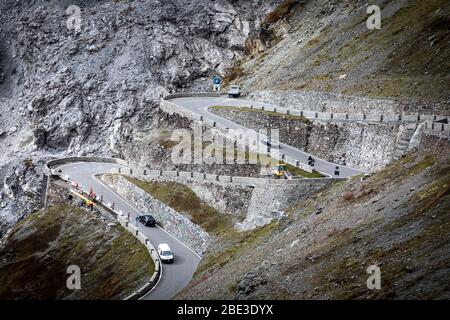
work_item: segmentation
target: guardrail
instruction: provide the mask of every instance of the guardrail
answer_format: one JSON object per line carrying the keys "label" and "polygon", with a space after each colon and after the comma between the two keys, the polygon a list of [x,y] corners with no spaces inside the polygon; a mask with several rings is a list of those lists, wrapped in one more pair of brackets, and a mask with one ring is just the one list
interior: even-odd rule
{"label": "guardrail", "polygon": [[450,133],[450,124],[436,122],[426,121],[423,128],[425,132],[443,132]]}
{"label": "guardrail", "polygon": [[308,119],[322,121],[320,120],[349,121],[383,122],[413,122],[434,121],[432,122],[441,121],[450,121],[449,117],[440,115],[410,114],[357,114],[345,113],[323,112],[304,110],[297,110],[284,107],[269,106],[265,106],[249,104],[250,105],[234,106],[238,108],[247,108],[257,110],[272,112],[288,115],[302,116]]}
{"label": "guardrail", "polygon": [[[423,132],[427,133],[432,132],[444,132],[450,135],[450,125],[447,124],[450,120],[449,116],[434,115],[412,114],[360,114],[340,113],[293,110],[284,107],[251,105],[245,106],[236,106],[239,107],[245,107],[257,110],[264,110],[289,115],[295,115],[302,116],[308,119],[323,120],[350,121],[361,121],[381,123],[406,122],[410,122],[415,123],[424,122]],[[218,130],[226,137],[234,139],[236,138],[222,125],[206,118],[188,109],[170,102],[171,99],[186,97],[219,97],[224,94],[218,93],[206,93],[181,93],[169,95],[161,99],[160,108],[164,111],[170,114],[176,113],[189,119]],[[267,154],[275,159],[284,161],[289,164],[298,167],[307,172],[312,173],[314,168],[297,160],[278,153],[271,154],[269,150]],[[264,150],[259,147],[258,150]]]}
{"label": "guardrail", "polygon": [[162,268],[160,259],[155,248],[151,243],[150,239],[147,238],[144,234],[140,232],[138,228],[129,223],[129,221],[122,215],[118,214],[117,220],[120,224],[137,238],[147,249],[153,261],[155,268],[154,272],[149,282],[143,285],[143,286],[127,297],[123,300],[136,300],[142,297],[150,291],[157,283],[161,274],[161,270]]}
{"label": "guardrail", "polygon": [[[149,239],[136,227],[129,223],[129,222],[121,213],[117,212],[110,208],[105,204],[97,200],[94,204],[94,206],[101,210],[105,211],[112,215],[116,221],[135,237],[146,247],[155,266],[155,270],[151,277],[150,281],[125,298],[124,300],[136,300],[140,298],[150,291],[157,283],[161,274],[162,266],[156,250]],[[70,184],[71,182],[68,178],[61,174],[54,171],[51,167],[73,162],[89,162],[112,163],[122,165],[127,165],[126,161],[120,159],[108,158],[71,157],[69,158],[58,159],[47,162],[44,167],[44,175],[52,176],[56,176]],[[80,188],[77,189],[71,189],[71,192],[79,197],[88,193]]]}
{"label": "guardrail", "polygon": [[177,98],[190,97],[219,97],[228,95],[226,93],[218,92],[199,92],[195,93],[183,92],[181,93],[170,94],[168,95],[163,97],[162,99],[164,100],[168,100]]}
{"label": "guardrail", "polygon": [[347,178],[333,178],[329,177],[313,178],[307,178],[277,179],[266,177],[256,177],[228,176],[195,172],[177,171],[170,171],[146,169],[139,169],[127,167],[128,168],[113,170],[113,173],[133,176],[135,177],[152,179],[157,178],[170,180],[174,180],[178,179],[183,180],[190,180],[211,183],[228,184],[244,186],[256,186],[277,185],[296,184],[306,182],[316,182],[334,180],[343,180]]}
{"label": "guardrail", "polygon": [[[170,114],[176,113],[189,119],[194,121],[199,122],[203,125],[219,130],[224,136],[233,139],[237,138],[230,132],[229,132],[228,128],[220,124],[208,119],[202,118],[204,117],[188,109],[173,103],[167,100],[183,97],[202,96],[200,97],[209,96],[220,96],[220,94],[212,94],[204,93],[190,94],[184,93],[186,94],[175,94],[167,96],[162,98],[160,104],[160,108],[164,111]],[[280,160],[297,167],[309,173],[313,173],[314,168],[298,160],[279,153],[280,152],[271,153],[270,151],[265,154],[277,160]],[[261,150],[267,149],[267,146],[261,144],[253,147],[254,149]],[[275,107],[275,111],[277,110]]]}
{"label": "guardrail", "polygon": [[[262,110],[280,113],[282,114],[303,116],[308,119],[325,120],[356,121],[379,122],[416,122],[433,121],[431,122],[445,121],[450,122],[450,117],[441,115],[431,114],[366,114],[337,113],[331,112],[321,112],[306,110],[297,110],[284,107],[254,105],[250,104],[247,106],[235,106],[238,107],[245,107],[257,110]],[[162,109],[166,106],[162,101],[169,102],[168,100],[186,97],[220,97],[227,94],[221,93],[212,93],[203,92],[199,93],[179,93],[166,96],[161,99]],[[174,104],[170,103],[171,113],[175,112],[180,113],[174,108],[182,109],[187,112],[183,115],[194,120],[200,120],[200,116],[197,115],[189,110]]]}
{"label": "guardrail", "polygon": [[[246,107],[251,109],[269,111],[282,114],[302,116],[308,119],[328,121],[328,120],[341,121],[355,121],[378,122],[378,123],[407,122],[417,123],[421,122],[440,123],[440,129],[435,129],[431,126],[425,126],[424,131],[439,131],[450,132],[450,128],[446,124],[450,122],[450,117],[441,115],[431,114],[363,114],[340,113],[326,112],[321,112],[306,110],[296,110],[283,107],[254,105],[250,104],[247,106],[235,106],[238,107]],[[226,94],[220,93],[211,93],[203,92],[201,93],[181,93],[173,94],[163,97],[160,104],[162,110],[172,114],[177,113],[192,120],[199,121],[203,121],[202,117],[185,108],[174,104],[168,101],[172,99],[186,97],[219,97]],[[210,125],[214,125],[206,120],[205,124]]]}
{"label": "guardrail", "polygon": [[49,175],[53,174],[52,169],[53,166],[58,166],[70,163],[77,162],[90,162],[109,163],[113,163],[115,164],[127,166],[128,162],[124,160],[115,158],[85,157],[68,157],[66,158],[62,158],[48,161],[44,166],[44,174]]}

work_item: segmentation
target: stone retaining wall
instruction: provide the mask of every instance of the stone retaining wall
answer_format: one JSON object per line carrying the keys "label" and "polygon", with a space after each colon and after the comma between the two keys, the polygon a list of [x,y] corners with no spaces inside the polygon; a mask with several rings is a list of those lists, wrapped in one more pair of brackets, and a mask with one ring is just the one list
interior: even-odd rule
{"label": "stone retaining wall", "polygon": [[230,215],[235,219],[244,219],[249,209],[251,195],[253,190],[253,188],[245,184],[233,184],[227,181],[223,177],[216,178],[211,181],[207,179],[198,179],[186,178],[186,174],[184,178],[182,173],[180,177],[163,175],[152,176],[139,174],[135,174],[132,176],[144,181],[151,182],[157,181],[160,182],[176,182],[187,186],[197,195],[200,200],[222,213]]}
{"label": "stone retaining wall", "polygon": [[307,110],[299,109],[295,106],[290,106],[289,108],[276,106],[263,106],[255,104],[251,104],[239,106],[237,107],[245,107],[257,110],[262,110],[279,113],[281,114],[302,116],[313,121],[335,121],[358,122],[365,122],[369,123],[373,122],[378,123],[393,123],[412,122],[414,123],[419,122],[430,121],[434,122],[439,121],[450,121],[449,117],[444,115],[428,114],[378,113],[380,114],[370,113],[359,113],[325,112]]}
{"label": "stone retaining wall", "polygon": [[380,169],[393,160],[396,154],[397,145],[403,138],[402,133],[411,123],[376,123],[329,121],[325,122],[319,121],[310,121],[298,118],[259,112],[241,112],[233,110],[219,108],[210,110],[214,113],[255,131],[268,128],[279,130],[279,141],[333,163],[358,168],[369,171]]}
{"label": "stone retaining wall", "polygon": [[354,96],[349,96],[332,93],[303,91],[257,91],[249,93],[248,98],[254,101],[300,110],[308,110],[322,112],[343,112],[357,114],[355,113],[378,114],[395,114],[408,113],[412,110],[422,113],[427,113],[446,114],[450,108],[450,102],[448,101],[421,103],[410,101],[409,102],[367,98]]}
{"label": "stone retaining wall", "polygon": [[[258,152],[258,154],[260,150],[266,150],[267,146],[263,145],[262,143],[258,143],[255,145],[247,145],[244,139],[237,139],[233,133],[228,130],[228,128],[208,119],[205,119],[201,116],[187,109],[177,105],[169,101],[170,97],[175,97],[173,96],[162,98],[160,104],[160,108],[164,111],[170,114],[176,113],[200,124],[212,128],[217,129],[226,139],[230,139],[236,142],[237,147],[242,148],[248,147],[250,152]],[[282,160],[287,163],[300,168],[305,171],[311,173],[313,172],[313,168],[306,164],[300,162],[296,159],[291,158],[283,155],[278,152],[278,150],[273,150],[273,149],[269,151],[268,155],[273,158],[278,160]]]}
{"label": "stone retaining wall", "polygon": [[272,220],[281,218],[284,214],[284,210],[288,209],[301,203],[304,199],[331,184],[336,180],[330,179],[307,179],[298,181],[295,185],[289,185],[271,184],[264,186],[258,186],[254,188],[250,202],[249,209],[246,218],[241,222],[236,224],[236,229],[244,231],[249,230],[269,224]]}
{"label": "stone retaining wall", "polygon": [[209,236],[206,232],[192,222],[187,218],[153,197],[149,194],[135,185],[131,183],[121,176],[117,175],[102,175],[101,179],[115,191],[119,195],[131,203],[141,212],[147,212],[153,215],[158,223],[161,223],[164,230],[165,230],[181,241],[201,256],[206,249]]}
{"label": "stone retaining wall", "polygon": [[147,181],[156,178],[174,181],[178,180],[183,181],[188,181],[192,180],[202,182],[237,186],[249,186],[247,185],[256,186],[278,185],[282,186],[289,185],[296,185],[305,181],[314,182],[333,180],[339,180],[341,179],[329,178],[295,178],[290,180],[278,179],[274,179],[267,177],[262,177],[258,178],[254,177],[230,176],[226,176],[211,174],[194,172],[172,171],[141,169],[131,168],[127,167],[126,169],[118,169],[112,173],[123,174],[133,176]]}
{"label": "stone retaining wall", "polygon": [[[242,106],[256,109],[288,114],[303,116],[309,119],[326,121],[330,120],[339,121],[389,122],[442,122],[445,124],[438,128],[442,131],[450,131],[450,126],[446,124],[450,122],[450,116],[446,115],[449,109],[444,109],[443,114],[424,114],[420,113],[408,114],[394,107],[398,103],[388,100],[377,100],[358,97],[336,96],[322,93],[286,92],[282,91],[272,92],[253,92],[248,95],[249,99],[262,102],[273,105],[269,106],[263,106],[256,104],[250,104],[247,106]],[[201,116],[187,109],[170,102],[170,99],[182,97],[211,96],[220,96],[219,94],[197,93],[186,93],[170,95],[161,99],[160,105],[161,109],[170,114],[177,113],[192,120],[203,121]],[[212,122],[212,126],[220,125]],[[296,97],[293,101],[290,97]],[[334,96],[334,100],[330,98]]]}
{"label": "stone retaining wall", "polygon": [[[268,224],[279,216],[280,212],[300,203],[304,198],[340,179],[325,178],[282,180],[263,178],[219,176],[200,173],[170,171],[129,169],[117,171],[117,173],[129,175],[144,181],[174,181],[189,186],[197,195],[201,199],[211,206],[220,211],[220,207],[230,199],[235,197],[237,193],[241,192],[239,202],[230,206],[235,208],[241,205],[241,210],[233,215],[242,219],[235,225],[238,230],[248,230]],[[228,196],[223,193],[224,190],[235,190]]]}
{"label": "stone retaining wall", "polygon": [[[406,152],[415,128],[410,128],[410,124],[425,123],[419,134],[429,134],[438,131],[450,136],[450,118],[446,116],[433,114],[412,114],[394,113],[403,110],[395,107],[395,102],[386,100],[376,100],[357,97],[335,96],[329,96],[316,93],[304,93],[281,92],[271,93],[262,92],[249,94],[250,99],[261,100],[265,102],[278,103],[284,102],[287,107],[252,105],[246,107],[286,114],[303,116],[317,123],[324,123],[325,127],[330,122],[337,124],[346,123],[344,129],[349,132],[349,139],[340,139],[332,149],[316,150],[312,148],[309,152],[323,159],[343,165],[347,165],[369,171],[380,169],[393,160]],[[160,106],[162,110],[170,114],[177,113],[189,119],[218,130],[227,138],[234,138],[226,128],[187,109],[170,102],[172,98],[195,96],[218,96],[213,94],[204,93],[196,94],[183,93],[164,97],[161,101]],[[276,150],[270,157],[281,160],[298,167],[308,172],[312,172],[313,168],[296,160],[285,157]],[[320,110],[305,110],[315,103],[321,105]],[[251,151],[263,150],[262,146],[249,146]],[[346,110],[350,113],[336,113],[336,111]],[[355,139],[360,140],[362,143],[351,143]],[[324,146],[320,142],[311,145]],[[238,147],[243,147],[246,143],[241,143]],[[292,105],[286,104],[288,100]],[[379,127],[372,125],[377,123]],[[362,111],[368,113],[357,113]]]}

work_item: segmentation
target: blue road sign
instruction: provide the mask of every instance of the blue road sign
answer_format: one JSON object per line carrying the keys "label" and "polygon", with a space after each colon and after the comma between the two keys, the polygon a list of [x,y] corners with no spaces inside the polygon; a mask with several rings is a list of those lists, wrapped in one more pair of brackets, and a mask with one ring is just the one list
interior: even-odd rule
{"label": "blue road sign", "polygon": [[216,76],[214,77],[213,78],[213,83],[217,85],[221,84],[221,78],[217,76]]}

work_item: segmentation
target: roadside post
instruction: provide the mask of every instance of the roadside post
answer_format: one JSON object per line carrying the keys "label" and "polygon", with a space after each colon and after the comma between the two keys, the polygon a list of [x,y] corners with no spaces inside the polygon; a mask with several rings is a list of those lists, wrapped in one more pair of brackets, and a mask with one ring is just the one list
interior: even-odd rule
{"label": "roadside post", "polygon": [[340,175],[339,168],[339,166],[336,166],[335,169],[335,175],[338,176]]}

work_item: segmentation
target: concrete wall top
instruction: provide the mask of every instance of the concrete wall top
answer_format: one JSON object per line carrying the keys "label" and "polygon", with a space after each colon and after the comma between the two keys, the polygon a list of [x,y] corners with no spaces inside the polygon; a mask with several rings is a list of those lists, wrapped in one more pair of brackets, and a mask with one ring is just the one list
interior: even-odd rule
{"label": "concrete wall top", "polygon": [[[161,179],[164,180],[194,181],[224,185],[238,185],[245,186],[252,185],[256,186],[267,185],[287,185],[296,184],[298,185],[308,183],[321,183],[325,181],[336,180],[344,180],[347,178],[332,178],[328,177],[318,178],[295,178],[287,180],[288,179],[274,179],[267,177],[254,177],[232,176],[227,176],[203,173],[195,172],[177,171],[143,170],[129,167],[125,170],[116,170],[117,173],[125,174],[145,180]],[[305,169],[307,169],[305,164]]]}
{"label": "concrete wall top", "polygon": [[163,97],[162,99],[167,101],[167,100],[179,98],[188,97],[219,97],[227,95],[224,93],[204,92],[191,93],[185,92],[187,93],[177,93],[168,95]]}
{"label": "concrete wall top", "polygon": [[[283,107],[271,106],[247,105],[249,106],[241,106],[255,109],[264,110],[285,114],[302,115],[309,119],[314,119],[326,121],[328,120],[345,121],[356,121],[379,122],[418,122],[425,121],[450,120],[449,116],[422,114],[397,114],[393,113],[375,114],[338,113],[328,112],[320,112],[308,110],[296,110]],[[186,97],[220,97],[226,94],[221,93],[198,92],[200,93],[179,93],[166,96],[162,98],[162,105],[172,99]],[[194,120],[202,120],[196,113],[171,103],[173,108],[171,111],[175,112]],[[209,125],[213,124],[205,121]]]}
{"label": "concrete wall top", "polygon": [[51,172],[52,167],[58,166],[70,163],[79,162],[89,162],[108,163],[112,163],[120,165],[127,166],[128,164],[125,160],[113,158],[90,157],[69,157],[65,158],[62,158],[49,161],[45,164],[44,169],[44,173],[48,175],[52,173]]}

